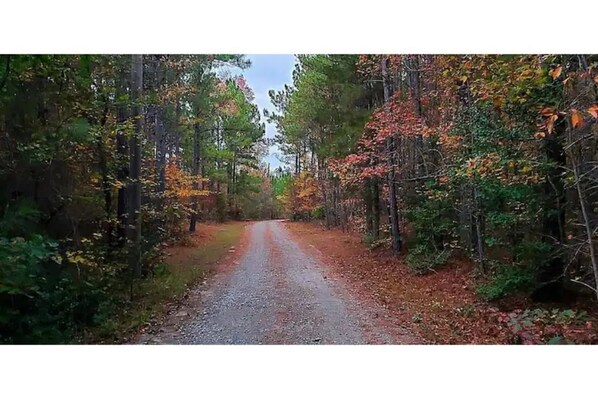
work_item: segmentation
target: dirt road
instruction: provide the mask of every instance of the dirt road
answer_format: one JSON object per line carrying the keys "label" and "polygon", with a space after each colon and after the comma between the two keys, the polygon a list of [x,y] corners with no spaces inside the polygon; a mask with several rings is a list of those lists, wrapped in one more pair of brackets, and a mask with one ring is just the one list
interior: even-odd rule
{"label": "dirt road", "polygon": [[289,234],[283,222],[277,221],[256,222],[249,227],[247,248],[232,271],[217,276],[200,292],[201,309],[197,315],[184,318],[175,331],[165,331],[142,339],[140,343],[221,344],[388,344],[415,343],[414,339],[393,321],[386,310],[373,303],[365,303],[352,294],[351,290],[342,279],[335,277],[312,248],[302,248]]}

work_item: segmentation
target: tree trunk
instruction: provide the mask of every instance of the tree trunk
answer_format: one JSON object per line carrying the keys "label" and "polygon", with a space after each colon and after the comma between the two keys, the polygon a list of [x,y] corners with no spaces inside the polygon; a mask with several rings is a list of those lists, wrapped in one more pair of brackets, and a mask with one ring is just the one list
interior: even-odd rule
{"label": "tree trunk", "polygon": [[141,220],[140,216],[141,204],[141,146],[142,124],[142,106],[140,102],[143,90],[143,55],[133,55],[131,61],[131,99],[133,103],[133,109],[132,116],[135,122],[135,129],[130,141],[130,180],[128,189],[129,193],[129,225],[128,223],[130,245],[129,252],[129,266],[132,272],[132,277],[137,278],[141,276]]}
{"label": "tree trunk", "polygon": [[482,208],[480,204],[480,200],[477,186],[474,186],[473,191],[474,211],[473,218],[474,216],[476,244],[475,245],[477,250],[478,256],[478,262],[479,268],[482,273],[486,273],[485,267],[484,244],[482,221],[483,222]]}
{"label": "tree trunk", "polygon": [[[113,223],[109,220],[111,219],[112,201],[112,190],[109,179],[109,172],[104,139],[104,134],[98,135],[97,143],[99,162],[99,167],[102,178],[102,190],[104,198],[105,223],[106,227],[105,233],[106,235],[106,241],[109,251],[113,246]],[[104,128],[107,120],[108,108],[108,104],[106,101],[104,110],[104,114],[100,123],[100,127]]]}
{"label": "tree trunk", "polygon": [[164,193],[166,186],[166,178],[165,174],[166,160],[166,154],[167,150],[166,143],[166,134],[163,117],[164,112],[163,107],[157,105],[155,115],[156,139],[156,169],[158,181],[157,190],[158,193]]}
{"label": "tree trunk", "polygon": [[595,293],[598,300],[598,263],[596,258],[593,240],[593,226],[592,226],[586,202],[583,195],[578,168],[578,166],[574,164],[573,168],[576,188],[579,199],[580,207],[582,213],[586,236],[589,249],[590,260],[594,276]]}
{"label": "tree trunk", "polygon": [[128,146],[124,129],[124,125],[128,117],[128,107],[126,102],[121,99],[126,96],[127,85],[129,84],[126,72],[122,73],[119,81],[117,97],[118,101],[117,112],[117,128],[116,139],[117,161],[118,165],[117,172],[117,178],[120,184],[118,189],[117,206],[117,245],[121,248],[125,247],[126,237],[127,215],[127,181],[129,177],[128,152]]}
{"label": "tree trunk", "polygon": [[[193,153],[192,174],[194,178],[193,187],[194,191],[199,189],[199,185],[200,157],[200,125],[195,123],[194,128]],[[198,213],[198,195],[193,196],[192,210],[190,222],[189,232],[196,232],[196,225]]]}
{"label": "tree trunk", "polygon": [[181,137],[180,124],[181,106],[181,102],[177,99],[176,105],[175,116],[174,134],[173,153],[177,166],[180,166],[180,157]]}
{"label": "tree trunk", "polygon": [[373,232],[374,239],[378,239],[380,234],[380,204],[379,185],[378,178],[375,178],[373,182],[372,189],[372,207],[373,207],[372,211],[373,225],[372,224]]}
{"label": "tree trunk", "polygon": [[[167,148],[166,131],[164,121],[164,107],[160,104],[155,104],[154,109],[155,142],[156,148],[156,170],[158,182],[157,189],[157,193],[164,193],[166,186],[166,181],[165,173]],[[159,57],[155,61],[155,69],[154,73],[155,77],[155,89],[159,92],[162,87],[163,76],[162,63]]]}
{"label": "tree trunk", "polygon": [[[414,106],[416,115],[422,117],[421,91],[420,73],[419,70],[419,55],[411,55],[409,58],[409,88],[410,96]],[[418,134],[415,139],[415,155],[414,160],[416,163],[415,172],[415,176],[418,177],[425,175],[424,166],[424,143],[422,135]]]}
{"label": "tree trunk", "polygon": [[374,236],[373,203],[373,179],[368,179],[365,184],[364,197],[365,216],[367,233],[372,237]]}
{"label": "tree trunk", "polygon": [[[388,171],[389,201],[389,215],[393,250],[400,253],[401,247],[401,239],[399,229],[395,180],[394,157],[394,153],[395,149],[394,144],[394,140],[391,135],[386,141],[386,146]],[[388,59],[384,56],[381,62],[381,66],[385,103],[389,100],[390,96],[386,65]]]}

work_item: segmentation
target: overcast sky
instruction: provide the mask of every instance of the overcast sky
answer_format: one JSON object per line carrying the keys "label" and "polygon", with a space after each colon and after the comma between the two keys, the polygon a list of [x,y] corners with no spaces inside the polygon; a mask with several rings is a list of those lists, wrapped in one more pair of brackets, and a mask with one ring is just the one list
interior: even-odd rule
{"label": "overcast sky", "polygon": [[[295,55],[281,55],[247,55],[251,61],[253,66],[242,72],[248,83],[254,92],[255,96],[255,102],[258,106],[262,115],[263,122],[266,122],[263,112],[264,108],[274,112],[274,109],[269,99],[268,91],[272,89],[277,90],[281,90],[285,84],[292,84],[292,73],[295,63]],[[270,153],[264,161],[271,163],[271,169],[278,167],[281,163],[276,157],[277,149],[271,146]],[[272,124],[266,123],[266,136],[271,139],[276,133],[276,127]]]}

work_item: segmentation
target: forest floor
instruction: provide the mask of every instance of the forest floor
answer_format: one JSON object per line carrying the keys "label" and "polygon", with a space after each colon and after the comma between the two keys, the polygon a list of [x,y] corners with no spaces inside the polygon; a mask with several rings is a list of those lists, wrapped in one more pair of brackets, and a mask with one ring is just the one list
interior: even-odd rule
{"label": "forest floor", "polygon": [[588,312],[563,308],[557,309],[553,306],[534,304],[522,297],[510,298],[491,304],[476,295],[477,280],[471,262],[454,260],[436,272],[421,276],[410,272],[403,257],[397,257],[384,248],[370,250],[363,244],[359,235],[335,229],[327,230],[318,224],[303,222],[287,222],[287,226],[296,240],[330,266],[332,272],[347,282],[355,294],[366,300],[373,300],[388,310],[393,320],[422,338],[422,342],[434,344],[499,344],[524,343],[598,343],[598,337],[595,307]]}
{"label": "forest floor", "polygon": [[216,267],[217,271],[206,283],[195,286],[181,305],[168,311],[170,315],[162,324],[144,332],[135,342],[146,344],[389,344],[421,343],[421,339],[405,328],[383,307],[372,300],[354,295],[353,290],[308,248],[304,248],[298,239],[290,235],[283,221],[261,221],[248,226],[238,249],[231,258]]}

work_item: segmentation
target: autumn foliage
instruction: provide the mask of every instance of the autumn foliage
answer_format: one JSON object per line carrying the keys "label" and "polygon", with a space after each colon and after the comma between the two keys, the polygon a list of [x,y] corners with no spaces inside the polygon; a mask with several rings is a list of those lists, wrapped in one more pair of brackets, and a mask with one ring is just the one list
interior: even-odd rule
{"label": "autumn foliage", "polygon": [[[276,119],[285,151],[293,158],[296,177],[306,171],[316,178],[321,210],[327,225],[356,229],[370,246],[399,241],[409,243],[400,247],[411,270],[421,275],[449,265],[454,258],[469,259],[480,278],[476,283],[477,296],[493,301],[519,294],[537,301],[588,300],[598,292],[598,260],[595,245],[598,230],[595,151],[598,116],[598,59],[592,55],[362,55],[353,57],[300,56],[293,89],[278,94],[280,114]],[[391,218],[394,207],[398,215]]]}

